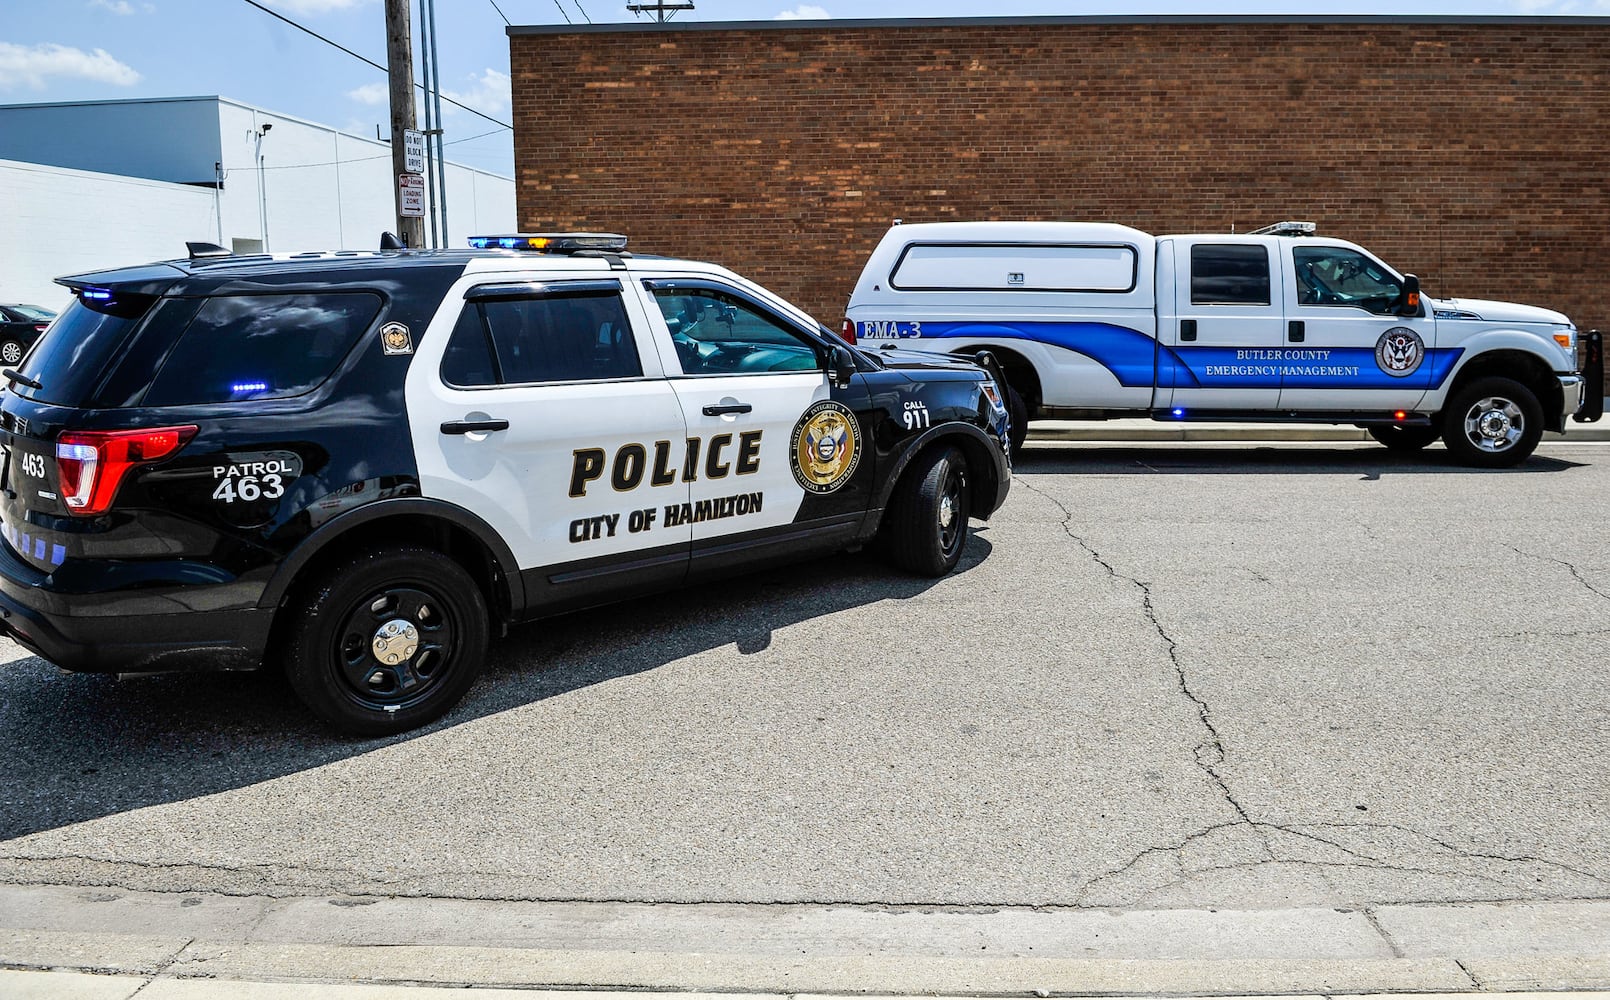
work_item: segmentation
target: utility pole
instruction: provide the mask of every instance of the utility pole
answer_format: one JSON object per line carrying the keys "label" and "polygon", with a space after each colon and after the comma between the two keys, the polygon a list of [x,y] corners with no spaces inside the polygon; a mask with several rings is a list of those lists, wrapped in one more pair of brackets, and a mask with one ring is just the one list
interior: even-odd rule
{"label": "utility pole", "polygon": [[689,0],[642,0],[642,2],[632,2],[627,4],[627,9],[635,13],[647,12],[655,14],[657,23],[663,24],[671,18],[677,11],[694,9],[694,3]]}
{"label": "utility pole", "polygon": [[405,173],[405,132],[414,130],[416,123],[412,66],[410,0],[385,0],[393,172],[397,179],[392,186],[397,210],[398,234],[410,248],[421,248],[424,241],[423,217],[403,216],[401,179]]}

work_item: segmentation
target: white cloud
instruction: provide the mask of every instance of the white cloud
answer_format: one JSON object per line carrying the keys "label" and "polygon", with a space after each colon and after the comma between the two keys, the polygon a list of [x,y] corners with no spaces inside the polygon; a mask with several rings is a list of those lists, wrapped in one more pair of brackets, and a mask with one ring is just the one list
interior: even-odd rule
{"label": "white cloud", "polygon": [[369,5],[376,0],[266,0],[269,6],[279,8],[292,13],[315,15],[347,10]]}
{"label": "white cloud", "polygon": [[101,8],[120,16],[130,16],[136,13],[135,8],[128,0],[91,0],[90,7]]}
{"label": "white cloud", "polygon": [[825,8],[813,5],[802,4],[792,10],[786,10],[775,15],[775,20],[804,20],[827,19],[831,16]]}
{"label": "white cloud", "polygon": [[37,90],[45,89],[48,78],[56,77],[89,80],[119,86],[132,86],[141,80],[140,74],[102,49],[87,53],[80,49],[52,43],[45,43],[29,47],[0,41],[0,89],[9,90],[21,85]]}
{"label": "white cloud", "polygon": [[[442,90],[443,98],[451,98],[494,118],[507,115],[511,107],[511,79],[508,74],[489,67],[481,76],[472,75],[468,78],[474,83],[473,88],[466,91]],[[462,113],[459,109],[444,103],[443,109],[444,115]]]}
{"label": "white cloud", "polygon": [[361,86],[346,93],[349,98],[361,104],[373,106],[384,104],[389,101],[389,86],[384,83],[375,82]]}

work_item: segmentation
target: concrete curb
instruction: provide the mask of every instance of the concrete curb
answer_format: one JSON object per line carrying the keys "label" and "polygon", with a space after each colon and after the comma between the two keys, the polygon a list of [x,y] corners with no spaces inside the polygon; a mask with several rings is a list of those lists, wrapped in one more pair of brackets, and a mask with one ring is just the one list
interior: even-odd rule
{"label": "concrete curb", "polygon": [[[96,991],[118,976],[142,987],[141,998],[190,996],[179,983],[291,983],[715,993],[917,996],[1216,996],[1547,991],[1610,991],[1610,901],[1378,906],[1366,909],[1100,911],[1069,908],[934,909],[770,904],[555,903],[360,897],[274,898],[0,886],[0,966],[13,972],[97,973]],[[0,996],[129,996],[133,993],[22,993],[28,980],[0,980]]]}
{"label": "concrete curb", "polygon": [[[1029,425],[1029,442],[1359,442],[1375,443],[1366,430],[1349,425],[1265,423],[1253,422],[1199,422],[1177,423],[1130,418],[1105,421],[1035,420]],[[1569,423],[1566,435],[1545,433],[1542,445],[1610,441],[1610,419],[1588,424]]]}

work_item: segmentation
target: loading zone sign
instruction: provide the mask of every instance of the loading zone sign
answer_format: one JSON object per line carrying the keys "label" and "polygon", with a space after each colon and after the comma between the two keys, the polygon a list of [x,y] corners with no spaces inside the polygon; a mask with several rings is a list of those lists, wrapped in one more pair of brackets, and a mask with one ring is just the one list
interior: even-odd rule
{"label": "loading zone sign", "polygon": [[423,177],[417,174],[399,174],[399,215],[403,217],[418,218],[425,218],[425,185]]}

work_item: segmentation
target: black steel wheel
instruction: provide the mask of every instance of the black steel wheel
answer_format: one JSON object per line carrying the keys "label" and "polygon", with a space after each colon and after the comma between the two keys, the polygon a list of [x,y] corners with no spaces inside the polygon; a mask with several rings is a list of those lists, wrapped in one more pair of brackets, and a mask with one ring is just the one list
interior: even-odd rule
{"label": "black steel wheel", "polygon": [[967,464],[961,452],[953,447],[938,447],[918,456],[902,477],[885,514],[889,553],[896,564],[907,571],[924,576],[942,576],[955,568],[966,545],[970,505],[970,489]]}
{"label": "black steel wheel", "polygon": [[1371,437],[1394,452],[1409,453],[1421,451],[1435,441],[1441,436],[1441,429],[1435,426],[1404,426],[1403,425],[1376,425],[1366,428]]}
{"label": "black steel wheel", "polygon": [[1490,469],[1517,465],[1531,455],[1541,440],[1543,416],[1541,405],[1532,391],[1520,382],[1501,377],[1478,378],[1451,395],[1443,414],[1443,438],[1448,449],[1462,464]]}
{"label": "black steel wheel", "polygon": [[287,634],[286,673],[295,692],[313,712],[345,734],[379,736],[405,731],[437,719],[460,700],[482,669],[489,640],[487,605],[476,583],[458,563],[434,549],[399,547],[354,555],[333,566],[290,612],[297,614]]}

